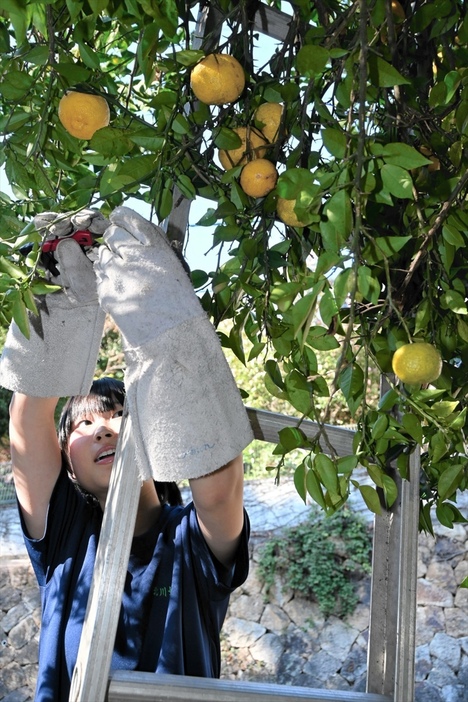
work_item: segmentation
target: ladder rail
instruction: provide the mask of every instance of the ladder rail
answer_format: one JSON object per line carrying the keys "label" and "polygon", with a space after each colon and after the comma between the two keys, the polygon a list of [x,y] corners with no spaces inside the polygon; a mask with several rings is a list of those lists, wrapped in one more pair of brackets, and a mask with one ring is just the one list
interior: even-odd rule
{"label": "ladder rail", "polygon": [[121,604],[134,530],[141,486],[136,466],[134,444],[130,416],[125,406],[110,482],[108,499],[105,507],[100,537],[98,543],[92,581],[82,633],[68,702],[101,702],[105,697]]}

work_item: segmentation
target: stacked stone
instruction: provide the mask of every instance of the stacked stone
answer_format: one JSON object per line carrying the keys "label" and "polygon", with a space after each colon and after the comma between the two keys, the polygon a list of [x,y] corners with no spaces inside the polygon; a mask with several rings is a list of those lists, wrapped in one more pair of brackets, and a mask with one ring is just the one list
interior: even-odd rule
{"label": "stacked stone", "polygon": [[[330,690],[365,691],[366,682],[370,584],[370,577],[359,584],[359,603],[353,614],[343,619],[332,616],[325,620],[316,603],[294,596],[277,581],[267,596],[258,576],[258,555],[262,540],[258,540],[253,546],[250,577],[244,587],[234,594],[223,631],[223,677],[261,682],[271,682]],[[452,531],[436,525],[436,539],[426,535],[420,535],[418,574],[415,679],[415,702],[468,702],[468,590],[458,586],[468,574],[468,545],[466,528],[458,524]]]}
{"label": "stacked stone", "polygon": [[17,559],[5,560],[0,561],[0,701],[5,702],[28,702],[34,699],[34,693],[37,671],[40,618],[40,599],[38,587],[28,559]]}

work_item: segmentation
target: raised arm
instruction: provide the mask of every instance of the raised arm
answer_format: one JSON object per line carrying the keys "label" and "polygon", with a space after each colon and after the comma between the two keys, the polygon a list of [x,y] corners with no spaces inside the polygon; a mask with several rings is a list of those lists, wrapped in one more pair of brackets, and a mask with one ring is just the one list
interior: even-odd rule
{"label": "raised arm", "polygon": [[[104,235],[105,246],[101,247],[95,268],[98,281],[98,293],[101,305],[114,319],[122,335],[126,361],[125,381],[128,405],[135,437],[136,451],[141,477],[164,481],[201,478],[232,462],[237,465],[236,458],[253,439],[250,423],[235,382],[222,350],[219,339],[194,290],[190,279],[168,242],[163,231],[128,208],[119,207],[110,214],[111,225]],[[200,519],[206,533],[213,535],[213,500],[203,500],[201,490],[195,489],[203,515]],[[223,501],[224,480],[219,476],[219,481],[213,478],[213,494]],[[223,541],[228,542],[233,538],[228,528]],[[238,529],[238,511],[236,507],[235,527],[234,532]]]}
{"label": "raised arm", "polygon": [[220,562],[227,566],[231,563],[237,548],[244,521],[243,502],[243,463],[242,456],[240,455],[212,474],[189,481],[200,527],[206,541],[212,552]]}
{"label": "raised arm", "polygon": [[54,414],[58,398],[42,398],[32,397],[19,393],[14,393],[10,407],[10,439],[12,466],[17,497],[24,517],[29,536],[37,539],[42,537],[44,533],[48,506],[50,498],[61,468],[61,455],[55,427]]}
{"label": "raised arm", "polygon": [[60,239],[55,252],[59,275],[51,275],[51,282],[62,286],[61,290],[36,298],[38,315],[30,315],[30,337],[26,338],[13,321],[10,326],[0,361],[0,384],[14,392],[10,410],[10,437],[15,485],[30,537],[39,538],[43,535],[49,500],[61,467],[61,459],[54,420],[54,412],[59,396],[86,394],[89,390],[95,370],[105,317],[98,304],[95,277],[92,264],[76,242],[68,237],[78,230],[88,229],[97,236],[107,226],[107,222],[98,211],[87,210],[71,216],[44,213],[35,218],[36,226],[45,239]]}

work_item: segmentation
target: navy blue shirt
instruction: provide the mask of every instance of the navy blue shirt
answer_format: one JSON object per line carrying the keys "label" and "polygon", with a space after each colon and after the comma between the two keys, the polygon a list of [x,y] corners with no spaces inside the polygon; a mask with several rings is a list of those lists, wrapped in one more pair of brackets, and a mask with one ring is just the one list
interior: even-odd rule
{"label": "navy blue shirt", "polygon": [[[230,593],[245,581],[248,573],[248,544],[249,528],[247,515],[234,567],[227,569],[212,555],[200,531],[193,502],[184,507],[164,506],[159,520],[148,532],[133,539],[112,661],[111,668],[208,677],[220,677],[219,633],[227,610]],[[62,702],[68,699],[70,684],[77,655],[91,582],[102,517],[101,507],[88,504],[62,469],[51,499],[45,535],[41,540],[28,539],[24,526],[26,544],[41,591],[42,615],[36,702]]]}

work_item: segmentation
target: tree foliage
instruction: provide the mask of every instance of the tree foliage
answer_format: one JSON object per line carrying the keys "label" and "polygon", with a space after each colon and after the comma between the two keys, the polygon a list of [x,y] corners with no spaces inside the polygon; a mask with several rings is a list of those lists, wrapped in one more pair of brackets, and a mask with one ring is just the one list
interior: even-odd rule
{"label": "tree foliage", "polygon": [[[14,200],[0,193],[0,267],[1,321],[5,326],[13,315],[27,333],[25,309],[35,307],[30,294],[43,290],[37,280],[37,234],[27,225],[42,210],[74,210],[97,203],[105,213],[131,196],[150,204],[159,222],[169,216],[174,204],[174,185],[189,200],[201,195],[213,202],[200,223],[213,228],[213,246],[230,254],[217,271],[192,271],[194,284],[215,324],[230,320],[230,333],[220,332],[222,343],[246,363],[262,358],[267,389],[273,396],[286,400],[300,415],[319,422],[324,436],[332,398],[341,395],[358,426],[353,456],[323,455],[317,441],[307,442],[300,429],[282,431],[279,457],[302,445],[309,449],[296,478],[329,514],[346,502],[356,463],[366,464],[376,487],[363,486],[363,495],[372,510],[380,510],[379,488],[388,505],[395,499],[395,484],[387,469],[391,461],[405,478],[411,451],[422,449],[421,526],[430,530],[430,508],[435,505],[438,518],[447,526],[462,519],[455,505],[456,490],[467,488],[465,441],[468,327],[466,293],[468,264],[467,233],[468,20],[463,0],[403,0],[398,13],[390,0],[321,0],[292,2],[287,33],[266,58],[254,48],[263,42],[253,22],[260,3],[222,0],[208,4],[217,15],[201,43],[194,28],[197,6],[172,0],[5,0],[0,14],[2,163],[14,193]],[[238,185],[240,167],[225,172],[217,165],[216,149],[237,146],[233,126],[253,124],[255,107],[266,101],[285,104],[279,140],[268,153],[280,172],[277,188],[264,199],[249,199]],[[190,70],[203,54],[214,49],[234,54],[246,70],[247,86],[237,103],[213,108],[196,101],[190,89]],[[88,143],[66,133],[57,116],[59,98],[70,88],[103,94],[111,108],[111,125],[98,131]],[[428,388],[398,385],[391,373],[391,355],[402,342],[426,340],[439,347],[445,366],[441,378]],[[296,213],[312,222],[306,229],[283,227],[274,214],[277,196],[296,200]],[[390,386],[378,406],[369,395],[370,372],[376,366]],[[340,350],[334,377],[324,377],[317,365],[317,351]],[[17,251],[22,243],[36,241],[33,252],[26,259]]]}

